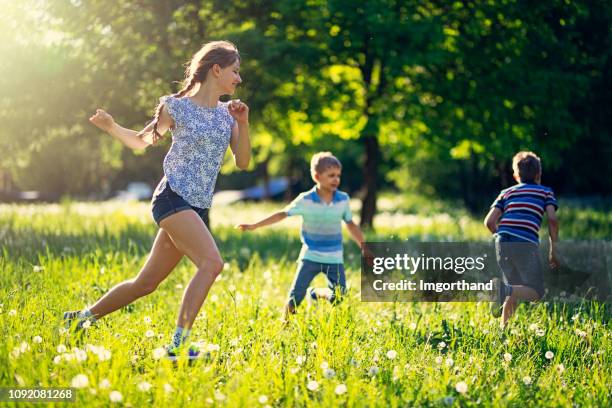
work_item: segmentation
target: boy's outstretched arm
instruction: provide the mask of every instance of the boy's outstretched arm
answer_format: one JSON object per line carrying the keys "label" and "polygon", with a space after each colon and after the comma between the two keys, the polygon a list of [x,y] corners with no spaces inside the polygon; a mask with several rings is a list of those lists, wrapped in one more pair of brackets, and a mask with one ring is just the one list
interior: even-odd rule
{"label": "boy's outstretched arm", "polygon": [[254,230],[258,228],[276,223],[288,217],[287,212],[281,211],[276,213],[275,213],[268,217],[256,223],[252,224],[238,224],[235,228],[242,230],[240,231],[245,231]]}
{"label": "boy's outstretched arm", "polygon": [[555,208],[553,205],[547,205],[546,210],[548,221],[548,225],[550,244],[549,259],[549,263],[552,268],[555,268],[559,266],[559,261],[557,253],[557,246],[559,229],[559,225],[557,216]]}
{"label": "boy's outstretched arm", "polygon": [[498,226],[499,221],[502,215],[502,211],[498,208],[496,207],[492,207],[489,212],[485,218],[484,223],[485,225],[493,234],[497,232]]}
{"label": "boy's outstretched arm", "polygon": [[357,224],[356,224],[352,221],[346,223],[346,225],[351,237],[357,244],[360,248],[365,239],[363,233]]}

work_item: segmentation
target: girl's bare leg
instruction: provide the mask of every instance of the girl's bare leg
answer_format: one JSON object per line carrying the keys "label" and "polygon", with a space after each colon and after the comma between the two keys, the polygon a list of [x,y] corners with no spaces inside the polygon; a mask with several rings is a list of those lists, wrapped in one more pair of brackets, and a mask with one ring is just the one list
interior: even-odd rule
{"label": "girl's bare leg", "polygon": [[164,230],[160,229],[157,235],[147,261],[137,276],[133,279],[125,281],[115,286],[101,298],[89,309],[96,318],[100,318],[154,291],[157,287],[170,273],[182,258],[183,254],[178,250],[169,236]]}
{"label": "girl's bare leg", "polygon": [[213,283],[223,268],[223,261],[215,242],[207,227],[195,211],[187,210],[172,215],[164,219],[160,223],[161,228],[168,233],[177,249],[188,257],[197,266],[197,271],[185,289],[182,302],[177,320],[177,327],[190,329]]}

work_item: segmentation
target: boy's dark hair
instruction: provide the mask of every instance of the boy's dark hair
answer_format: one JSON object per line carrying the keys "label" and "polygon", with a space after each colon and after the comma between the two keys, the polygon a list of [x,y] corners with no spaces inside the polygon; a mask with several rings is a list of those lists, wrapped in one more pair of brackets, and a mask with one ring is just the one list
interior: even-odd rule
{"label": "boy's dark hair", "polygon": [[534,153],[530,151],[522,151],[513,156],[512,167],[515,175],[518,175],[520,181],[526,183],[535,182],[536,178],[541,172],[541,162],[539,157]]}

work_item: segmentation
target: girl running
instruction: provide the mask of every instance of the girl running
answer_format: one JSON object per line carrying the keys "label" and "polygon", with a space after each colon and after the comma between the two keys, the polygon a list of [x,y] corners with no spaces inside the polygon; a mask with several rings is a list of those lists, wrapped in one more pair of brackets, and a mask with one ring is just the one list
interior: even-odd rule
{"label": "girl running", "polygon": [[[168,129],[172,135],[172,144],[163,162],[164,176],[156,188],[152,200],[152,215],[159,228],[148,259],[136,277],[116,285],[92,306],[79,311],[65,312],[64,317],[68,324],[75,322],[79,328],[87,321],[92,322],[154,291],[185,255],[196,265],[197,271],[185,289],[173,336],[167,348],[169,358],[175,360],[186,342],[195,319],[213,283],[223,267],[223,260],[205,222],[211,204],[215,182],[227,148],[231,148],[237,168],[246,169],[250,161],[251,149],[249,137],[249,107],[239,100],[219,102],[221,95],[231,95],[242,81],[239,73],[240,57],[237,48],[228,41],[216,41],[205,44],[193,57],[187,68],[183,87],[177,94],[161,97],[152,122],[139,132],[124,128],[117,124],[109,114],[100,109],[88,120],[132,149],[142,149],[159,141]],[[189,346],[187,356],[191,359],[198,357],[198,349]]]}

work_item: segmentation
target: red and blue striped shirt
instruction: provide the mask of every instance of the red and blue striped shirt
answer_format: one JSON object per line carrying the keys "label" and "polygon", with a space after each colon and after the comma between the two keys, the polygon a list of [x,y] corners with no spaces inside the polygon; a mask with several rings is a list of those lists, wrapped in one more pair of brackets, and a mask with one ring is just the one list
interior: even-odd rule
{"label": "red and blue striped shirt", "polygon": [[503,213],[498,226],[497,235],[503,235],[504,234],[513,236],[528,242],[539,243],[539,231],[545,209],[548,205],[552,205],[556,209],[558,208],[557,201],[551,188],[537,184],[521,183],[503,190],[491,206],[500,209]]}

